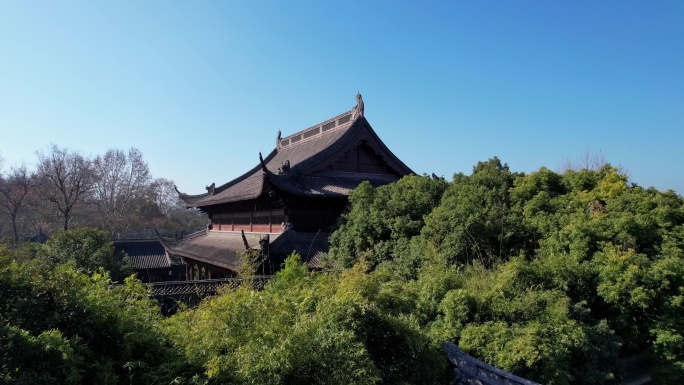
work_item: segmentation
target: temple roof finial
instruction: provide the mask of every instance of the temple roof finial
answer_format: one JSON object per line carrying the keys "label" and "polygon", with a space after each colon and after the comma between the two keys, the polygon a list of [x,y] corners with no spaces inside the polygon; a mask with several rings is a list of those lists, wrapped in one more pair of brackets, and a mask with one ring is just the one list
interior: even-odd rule
{"label": "temple roof finial", "polygon": [[215,183],[213,183],[210,185],[205,187],[209,195],[213,196],[214,195],[215,187]]}
{"label": "temple roof finial", "polygon": [[353,108],[352,113],[352,119],[355,119],[359,117],[363,117],[364,115],[364,103],[362,99],[362,95],[357,91],[356,99],[357,103],[357,105]]}

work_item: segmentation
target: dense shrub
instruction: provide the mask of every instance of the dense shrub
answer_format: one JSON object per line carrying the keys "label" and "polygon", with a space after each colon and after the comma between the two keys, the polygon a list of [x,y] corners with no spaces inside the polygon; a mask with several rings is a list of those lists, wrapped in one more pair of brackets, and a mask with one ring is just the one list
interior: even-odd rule
{"label": "dense shrub", "polygon": [[365,182],[350,195],[351,210],[343,216],[331,240],[330,264],[346,269],[323,273],[309,272],[296,255],[289,258],[283,270],[259,292],[246,287],[229,290],[163,321],[141,284],[129,278],[124,286],[112,287],[108,272],[123,274],[126,264],[113,254],[109,243],[95,230],[60,233],[44,247],[16,249],[14,261],[7,251],[0,252],[0,382],[45,383],[348,384],[419,384],[448,383],[450,375],[441,344],[452,340],[468,353],[495,366],[545,384],[599,384],[620,382],[626,374],[620,358],[644,354],[650,358],[655,383],[678,383],[684,381],[684,322],[680,312],[684,303],[684,199],[673,192],[640,188],[608,164],[595,170],[570,170],[560,175],[544,168],[527,175],[512,172],[496,158],[476,164],[471,175],[457,174],[450,183],[438,178],[408,176],[394,184],[376,188]]}

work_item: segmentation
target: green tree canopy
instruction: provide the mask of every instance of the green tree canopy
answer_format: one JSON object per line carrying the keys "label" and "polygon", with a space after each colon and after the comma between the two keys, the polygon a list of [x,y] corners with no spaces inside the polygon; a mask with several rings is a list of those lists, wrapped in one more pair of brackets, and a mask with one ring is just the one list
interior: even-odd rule
{"label": "green tree canopy", "polygon": [[176,353],[165,344],[165,339],[156,326],[162,320],[158,308],[147,296],[147,291],[137,280],[129,279],[124,286],[114,287],[106,274],[86,275],[76,270],[73,261],[57,265],[47,264],[40,260],[33,260],[22,263],[13,262],[6,251],[0,249],[0,383],[23,384],[167,384],[183,374],[182,363],[174,358]]}
{"label": "green tree canopy", "polygon": [[53,236],[38,253],[38,257],[53,263],[61,264],[72,261],[76,267],[90,274],[94,273],[100,268],[107,270],[114,281],[122,282],[124,278],[133,273],[132,266],[127,256],[122,253],[115,253],[114,247],[110,237],[106,231],[89,228],[79,228],[66,231],[60,231]]}
{"label": "green tree canopy", "polygon": [[[367,182],[362,183],[349,197],[353,210],[342,216],[338,230],[331,235],[331,256],[340,266],[348,267],[357,262],[361,256],[374,266],[386,261],[402,258],[404,262],[401,267],[402,272],[409,276],[414,274],[420,254],[410,252],[410,239],[419,235],[424,225],[424,217],[438,205],[447,186],[447,182],[440,178],[409,175],[392,184],[374,188]],[[398,264],[392,266],[399,268]]]}

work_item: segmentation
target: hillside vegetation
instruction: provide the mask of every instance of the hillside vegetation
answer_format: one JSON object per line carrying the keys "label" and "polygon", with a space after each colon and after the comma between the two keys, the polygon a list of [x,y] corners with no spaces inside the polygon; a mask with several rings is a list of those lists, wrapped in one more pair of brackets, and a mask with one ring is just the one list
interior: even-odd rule
{"label": "hillside vegetation", "polygon": [[471,175],[456,174],[452,180],[409,175],[395,184],[374,188],[364,182],[350,195],[350,208],[331,237],[332,247],[327,260],[331,272],[309,272],[296,256],[289,258],[283,270],[259,292],[243,287],[204,301],[199,307],[162,319],[140,284],[129,278],[125,287],[111,288],[107,273],[84,271],[75,260],[40,258],[64,253],[38,251],[35,258],[16,259],[17,251],[5,250],[0,272],[0,383],[78,383],[315,384],[416,384],[449,383],[451,374],[440,344],[450,340],[469,354],[510,372],[546,384],[599,384],[620,382],[625,372],[621,358],[644,354],[652,359],[652,372],[657,383],[684,382],[684,200],[672,191],[662,192],[628,183],[627,177],[607,164],[595,170],[570,170],[560,174],[543,168],[528,175],[513,172],[496,158],[476,164]]}

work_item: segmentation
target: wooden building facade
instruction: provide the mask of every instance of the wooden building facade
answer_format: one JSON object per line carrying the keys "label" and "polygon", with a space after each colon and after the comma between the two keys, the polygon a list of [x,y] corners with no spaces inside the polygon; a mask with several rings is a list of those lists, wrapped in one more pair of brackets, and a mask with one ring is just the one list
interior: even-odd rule
{"label": "wooden building facade", "polygon": [[188,208],[197,208],[209,215],[210,221],[207,230],[179,240],[161,238],[168,253],[182,258],[186,264],[188,279],[231,277],[240,272],[243,265],[241,256],[249,249],[263,254],[259,274],[270,274],[277,270],[286,256],[296,250],[314,269],[321,254],[327,252],[329,232],[347,206],[349,193],[363,181],[368,181],[375,186],[391,183],[412,172],[383,143],[365,118],[363,100],[358,93],[356,106],[351,110],[291,135],[282,138],[278,131],[275,148],[265,157],[259,154],[259,163],[245,174],[220,186],[213,184],[206,188],[207,192],[199,195],[190,195],[178,192]]}

